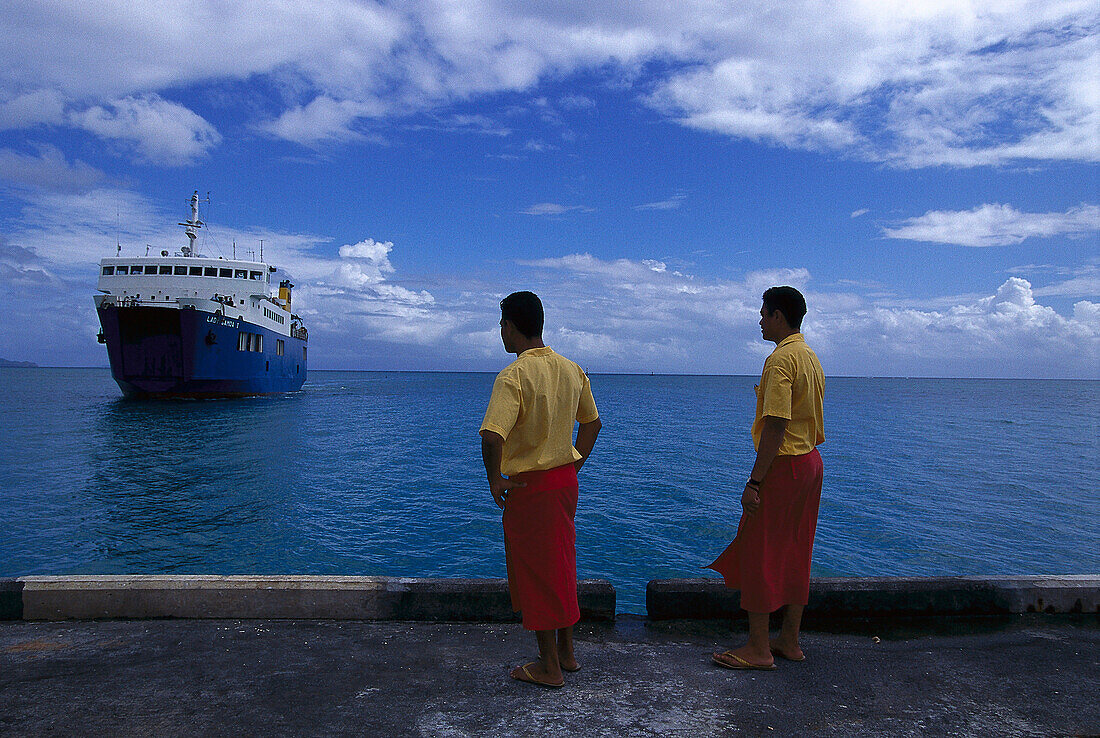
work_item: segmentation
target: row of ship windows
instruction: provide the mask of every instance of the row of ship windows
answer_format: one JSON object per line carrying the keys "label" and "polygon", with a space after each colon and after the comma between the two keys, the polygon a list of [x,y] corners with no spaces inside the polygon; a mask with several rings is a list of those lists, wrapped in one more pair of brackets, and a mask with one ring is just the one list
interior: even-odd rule
{"label": "row of ship windows", "polygon": [[[256,334],[243,331],[239,332],[238,351],[263,352],[263,338],[262,334]],[[276,339],[276,355],[281,356],[285,354],[285,341],[282,339]],[[303,346],[303,359],[305,355]]]}
{"label": "row of ship windows", "polygon": [[192,266],[148,265],[134,265],[132,266],[102,266],[102,276],[127,275],[154,275],[197,276],[247,279],[263,281],[263,271],[236,270],[224,268]]}
{"label": "row of ship windows", "polygon": [[270,310],[265,307],[264,309],[264,313],[266,317],[281,324],[285,324],[285,317],[274,312],[275,311]]}

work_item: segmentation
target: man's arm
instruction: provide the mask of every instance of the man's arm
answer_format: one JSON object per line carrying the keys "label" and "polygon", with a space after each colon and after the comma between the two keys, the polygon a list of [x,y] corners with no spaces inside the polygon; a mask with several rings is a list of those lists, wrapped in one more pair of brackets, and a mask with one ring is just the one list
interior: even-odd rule
{"label": "man's arm", "polygon": [[501,473],[501,466],[504,438],[495,432],[483,429],[480,433],[482,440],[482,456],[487,475],[490,491],[498,507],[503,510],[508,491],[515,488],[525,486],[523,483],[504,478]]}
{"label": "man's arm", "polygon": [[598,418],[593,421],[588,423],[581,423],[578,429],[575,447],[578,452],[582,458],[574,462],[575,469],[579,472],[591,452],[593,448],[602,425],[601,420]]}
{"label": "man's arm", "polygon": [[762,481],[768,472],[781,446],[789,420],[774,416],[764,416],[761,437],[755,462],[750,475],[750,481],[746,483],[742,497],[742,504],[744,509],[750,516],[754,514],[760,505],[759,488],[753,485],[751,480]]}

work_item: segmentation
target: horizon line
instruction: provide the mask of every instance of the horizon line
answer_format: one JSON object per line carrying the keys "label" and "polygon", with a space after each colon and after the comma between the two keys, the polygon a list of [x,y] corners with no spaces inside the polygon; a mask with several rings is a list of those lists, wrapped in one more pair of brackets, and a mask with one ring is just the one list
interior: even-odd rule
{"label": "horizon line", "polygon": [[[860,375],[826,374],[826,378],[843,379],[923,379],[968,380],[1037,381],[1080,381],[1093,382],[1100,381],[1100,377],[1027,377],[991,376],[906,375]],[[500,370],[428,369],[330,369],[312,369],[311,372],[376,373],[468,374],[497,374]],[[683,373],[669,372],[641,372],[585,371],[590,376],[683,377],[757,377],[757,373],[749,374]],[[0,369],[93,369],[110,371],[110,366],[80,365],[56,365],[8,366],[0,365]]]}

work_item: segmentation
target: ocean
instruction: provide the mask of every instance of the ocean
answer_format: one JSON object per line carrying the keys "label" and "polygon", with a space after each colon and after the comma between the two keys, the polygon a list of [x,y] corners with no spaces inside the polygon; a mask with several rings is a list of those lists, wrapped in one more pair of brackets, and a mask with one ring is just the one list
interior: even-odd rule
{"label": "ocean", "polygon": [[[504,577],[505,571],[500,515],[486,488],[477,431],[493,381],[493,374],[311,371],[303,391],[288,396],[206,401],[124,401],[107,369],[0,369],[0,515],[0,575],[133,573],[336,574],[442,577]],[[813,564],[814,576],[1060,574],[1100,573],[1100,381],[862,378],[828,378],[826,393],[825,479]],[[610,579],[617,589],[619,612],[644,613],[645,583],[652,578],[718,576],[703,567],[725,548],[736,532],[741,489],[754,457],[749,435],[757,377],[592,375],[592,385],[604,426],[593,456],[583,469],[577,521],[579,576]]]}

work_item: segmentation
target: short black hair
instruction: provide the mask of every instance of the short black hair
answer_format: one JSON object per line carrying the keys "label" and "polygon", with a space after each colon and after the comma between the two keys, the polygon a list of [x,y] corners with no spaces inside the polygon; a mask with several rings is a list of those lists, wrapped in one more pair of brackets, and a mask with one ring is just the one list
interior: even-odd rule
{"label": "short black hair", "polygon": [[531,291],[521,291],[510,294],[500,302],[502,320],[509,320],[526,338],[536,338],[542,335],[544,323],[544,310],[540,299]]}
{"label": "short black hair", "polygon": [[799,330],[803,319],[807,312],[806,301],[802,294],[795,288],[788,286],[779,286],[766,289],[762,297],[764,310],[771,315],[775,310],[781,311],[791,329]]}

